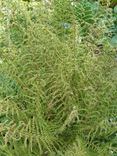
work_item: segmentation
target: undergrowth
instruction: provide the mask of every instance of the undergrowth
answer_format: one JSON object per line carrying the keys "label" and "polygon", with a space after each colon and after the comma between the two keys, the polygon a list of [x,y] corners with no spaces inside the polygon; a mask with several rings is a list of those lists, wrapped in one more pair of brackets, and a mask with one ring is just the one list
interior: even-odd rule
{"label": "undergrowth", "polygon": [[[31,2],[29,3],[16,0],[9,1],[1,2],[1,26],[0,55],[1,62],[0,65],[0,155],[3,156],[62,156],[109,156],[117,152],[117,104],[117,63],[115,57],[117,49],[110,45],[110,34],[109,29],[113,23],[111,11],[107,6],[103,6],[99,4],[99,8],[94,15],[90,4],[87,9],[85,4],[75,2],[71,4],[71,1],[65,0],[53,1],[47,5],[42,2]],[[81,10],[77,15],[79,6],[82,5]],[[86,13],[90,13],[87,18]],[[82,19],[82,13],[85,17]],[[84,32],[83,27],[86,28]]]}

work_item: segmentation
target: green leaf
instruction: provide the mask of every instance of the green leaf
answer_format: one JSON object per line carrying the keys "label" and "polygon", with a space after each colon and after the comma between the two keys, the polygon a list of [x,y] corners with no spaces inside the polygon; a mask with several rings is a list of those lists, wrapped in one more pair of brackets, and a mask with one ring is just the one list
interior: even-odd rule
{"label": "green leaf", "polygon": [[116,35],[112,37],[111,42],[112,47],[113,46],[117,46],[117,35]]}
{"label": "green leaf", "polygon": [[114,13],[117,13],[117,4],[114,8]]}

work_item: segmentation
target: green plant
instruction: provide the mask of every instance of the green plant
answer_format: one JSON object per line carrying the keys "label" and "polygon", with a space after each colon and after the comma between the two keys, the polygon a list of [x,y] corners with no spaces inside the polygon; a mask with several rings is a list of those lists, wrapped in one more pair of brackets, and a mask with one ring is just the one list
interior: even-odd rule
{"label": "green plant", "polygon": [[[77,19],[76,13],[70,1],[61,0],[52,2],[49,7],[41,2],[36,3],[32,2],[27,6],[25,3],[15,0],[9,3],[6,1],[1,5],[1,9],[7,6],[7,10],[10,6],[11,16],[9,17],[7,13],[2,16],[7,17],[1,22],[6,29],[2,33],[3,36],[7,35],[7,38],[2,39],[2,47],[0,47],[1,55],[4,63],[1,65],[0,72],[5,74],[1,81],[4,86],[1,91],[4,92],[5,86],[9,90],[5,95],[0,97],[0,113],[4,115],[0,117],[1,126],[0,149],[1,155],[10,156],[18,156],[22,155],[31,156],[42,156],[46,155],[51,156],[92,156],[96,155],[103,156],[110,156],[110,150],[116,151],[116,142],[115,142],[117,106],[116,107],[117,98],[117,80],[115,75],[116,65],[116,60],[114,60],[114,56],[115,52],[109,43],[108,38],[101,42],[101,35],[104,37],[108,29],[108,22],[104,22],[104,27],[99,26],[95,27],[95,20],[93,19],[93,15],[90,16],[94,23],[88,21],[89,22],[90,28],[83,41],[79,42],[81,26]],[[96,21],[100,20],[101,13],[96,16]],[[67,23],[68,25],[60,26],[61,22]],[[18,86],[20,88],[18,93],[16,92]],[[8,19],[8,25],[4,25]],[[99,42],[103,43],[101,48]],[[87,20],[86,18],[84,24]]]}
{"label": "green plant", "polygon": [[115,47],[117,46],[117,7],[116,5],[113,9],[113,13],[114,23],[114,28],[112,29],[113,35],[111,40],[111,44]]}

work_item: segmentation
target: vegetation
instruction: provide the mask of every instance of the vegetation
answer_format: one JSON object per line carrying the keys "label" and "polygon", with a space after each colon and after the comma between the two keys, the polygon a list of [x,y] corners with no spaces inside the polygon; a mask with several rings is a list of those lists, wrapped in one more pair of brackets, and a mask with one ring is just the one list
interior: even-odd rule
{"label": "vegetation", "polygon": [[[102,5],[101,2],[89,0],[74,1],[66,0],[40,1],[30,1],[30,3],[24,2],[20,0],[4,1],[0,1],[0,58],[0,156],[88,156],[117,156],[117,55],[117,39],[112,37],[116,36],[115,26],[116,8],[113,12],[109,5]],[[104,1],[109,4],[108,1]]]}

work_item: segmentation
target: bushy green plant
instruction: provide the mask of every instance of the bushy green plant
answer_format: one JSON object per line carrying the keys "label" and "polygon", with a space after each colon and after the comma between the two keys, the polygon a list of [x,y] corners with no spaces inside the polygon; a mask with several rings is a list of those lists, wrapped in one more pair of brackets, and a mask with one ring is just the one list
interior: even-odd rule
{"label": "bushy green plant", "polygon": [[[92,156],[96,155],[103,156],[110,156],[112,152],[116,152],[116,136],[117,94],[117,85],[116,70],[117,66],[115,58],[116,51],[110,45],[108,38],[101,42],[100,35],[106,34],[108,27],[108,22],[103,21],[105,28],[91,23],[90,28],[86,37],[82,42],[77,42],[80,38],[81,23],[77,19],[76,13],[70,1],[66,0],[54,1],[48,7],[46,3],[38,2],[32,2],[27,5],[27,4],[21,1],[13,0],[12,2],[5,1],[1,6],[2,10],[5,7],[11,11],[10,15],[2,13],[5,18],[2,22],[5,29],[1,34],[5,37],[1,40],[3,45],[0,48],[2,62],[0,70],[1,73],[5,73],[9,77],[5,77],[0,82],[4,86],[1,93],[3,93],[6,86],[10,91],[4,96],[0,96],[0,112],[2,115],[0,118],[1,125],[0,147],[1,155],[8,156],[19,156],[23,155],[30,156],[42,156],[46,155],[51,156]],[[18,94],[16,90],[17,87],[13,87],[12,82],[15,82],[15,86],[19,87]],[[98,18],[97,15],[96,20],[100,20],[101,12]],[[98,44],[99,43],[103,43],[101,48]]]}
{"label": "bushy green plant", "polygon": [[111,43],[115,48],[117,45],[117,4],[113,9],[113,14],[114,22],[114,26],[112,30],[113,34],[111,41]]}
{"label": "bushy green plant", "polygon": [[[102,44],[103,42],[103,41],[107,39],[107,37],[111,36],[110,29],[113,25],[112,9],[107,8],[106,6],[102,6],[99,2],[95,1],[91,1],[83,0],[84,1],[79,1],[76,3],[74,3],[74,8],[76,16],[76,21],[77,19],[79,26],[80,24],[80,36],[83,38],[90,35],[91,34],[91,37],[94,36],[93,34],[92,36],[91,32],[94,33],[97,39],[99,43],[100,39]],[[95,31],[97,30],[98,32],[93,32],[95,29]],[[95,38],[94,40],[96,40]],[[97,35],[99,36],[96,36]]]}

